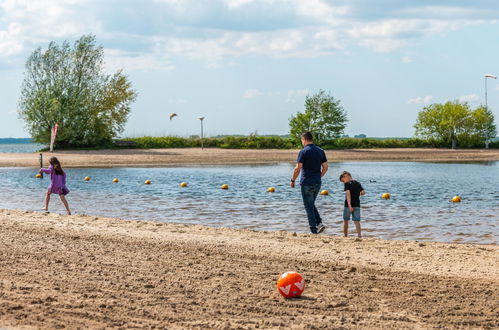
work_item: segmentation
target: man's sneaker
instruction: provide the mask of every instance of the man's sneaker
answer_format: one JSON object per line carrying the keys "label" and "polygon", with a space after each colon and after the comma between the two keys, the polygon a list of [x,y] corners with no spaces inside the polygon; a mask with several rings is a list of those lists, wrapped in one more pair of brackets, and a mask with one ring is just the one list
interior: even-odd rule
{"label": "man's sneaker", "polygon": [[317,228],[317,232],[318,234],[324,232],[325,228],[326,230],[326,225],[325,227],[322,223],[318,225]]}

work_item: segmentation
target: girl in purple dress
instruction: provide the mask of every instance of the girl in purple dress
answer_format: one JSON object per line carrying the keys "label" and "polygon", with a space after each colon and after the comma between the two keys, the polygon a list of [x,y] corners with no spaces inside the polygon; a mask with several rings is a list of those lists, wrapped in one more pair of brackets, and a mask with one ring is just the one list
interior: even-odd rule
{"label": "girl in purple dress", "polygon": [[50,174],[51,178],[51,183],[48,188],[45,199],[45,206],[42,210],[48,211],[48,207],[51,193],[58,194],[66,209],[68,215],[72,215],[71,214],[68,203],[65,197],[69,192],[68,188],[66,186],[66,175],[61,166],[59,160],[55,157],[51,157],[49,161],[50,165],[48,169],[41,168],[39,172],[40,173]]}

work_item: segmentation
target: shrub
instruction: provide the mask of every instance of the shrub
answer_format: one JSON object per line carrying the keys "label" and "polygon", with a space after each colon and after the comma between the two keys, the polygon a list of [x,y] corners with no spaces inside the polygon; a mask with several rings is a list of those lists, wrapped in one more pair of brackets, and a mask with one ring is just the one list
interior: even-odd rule
{"label": "shrub", "polygon": [[[397,138],[380,139],[370,138],[340,138],[327,141],[321,147],[325,149],[339,150],[344,149],[396,148],[448,148],[448,143],[434,139],[427,140],[418,138],[411,138],[407,139]],[[206,138],[203,140],[205,148],[246,149],[289,149],[300,148],[301,146],[294,143],[290,137],[249,135],[251,136],[226,136]],[[201,141],[199,137],[195,136],[186,138],[171,136],[164,137],[143,137],[122,139],[125,141],[133,141],[134,145],[127,145],[128,148],[148,149],[159,148],[196,148],[201,146]],[[499,148],[499,141],[490,142],[490,148]],[[476,144],[469,147],[478,148],[482,148],[485,146]]]}
{"label": "shrub", "polygon": [[[284,138],[277,136],[260,136],[252,135],[250,136],[229,136],[206,138],[202,141],[206,148],[246,149],[290,149],[295,147],[289,138]],[[146,149],[149,148],[192,148],[201,146],[201,139],[197,137],[184,138],[180,137],[141,137],[137,138],[128,138],[123,140],[136,142],[132,148]]]}

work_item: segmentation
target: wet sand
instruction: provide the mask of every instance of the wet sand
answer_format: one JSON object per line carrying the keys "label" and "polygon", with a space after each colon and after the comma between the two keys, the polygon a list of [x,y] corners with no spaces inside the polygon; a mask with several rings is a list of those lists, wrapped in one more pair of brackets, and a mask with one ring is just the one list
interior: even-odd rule
{"label": "wet sand", "polygon": [[[264,164],[284,162],[295,162],[299,150],[249,150],[215,149],[131,149],[127,150],[70,151],[63,151],[51,153],[44,153],[45,163],[51,155],[58,157],[65,167],[116,167],[139,166],[198,165],[247,164]],[[482,149],[464,150],[436,149],[356,149],[352,150],[339,150],[327,151],[328,159],[333,162],[340,161],[412,161],[447,162],[499,161],[499,149],[487,150]],[[39,163],[37,153],[1,153],[0,158],[0,167],[37,167]]]}
{"label": "wet sand", "polygon": [[[408,241],[389,241],[371,238],[360,240],[323,235],[315,236],[285,232],[257,232],[246,230],[218,229],[199,226],[145,222],[85,216],[68,216],[20,211],[0,210],[0,327],[27,328],[128,328],[132,327],[187,328],[345,328],[393,329],[410,328],[499,328],[499,247],[488,245],[451,244]],[[284,300],[275,289],[277,275],[289,270],[295,270],[305,275],[307,288],[302,299]]]}

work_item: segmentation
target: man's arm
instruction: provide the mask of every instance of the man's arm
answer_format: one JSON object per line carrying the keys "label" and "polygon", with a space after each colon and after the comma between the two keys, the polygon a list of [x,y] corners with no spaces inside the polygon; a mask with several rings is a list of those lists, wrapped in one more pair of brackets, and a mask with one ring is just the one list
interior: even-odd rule
{"label": "man's arm", "polygon": [[321,173],[321,177],[323,177],[326,173],[327,172],[329,167],[327,161],[321,164],[322,168]]}
{"label": "man's arm", "polygon": [[295,167],[293,173],[291,180],[291,185],[290,183],[291,188],[294,188],[295,186],[295,181],[298,177],[303,166],[303,163],[298,162]]}
{"label": "man's arm", "polygon": [[361,190],[360,195],[365,195],[365,190]]}

